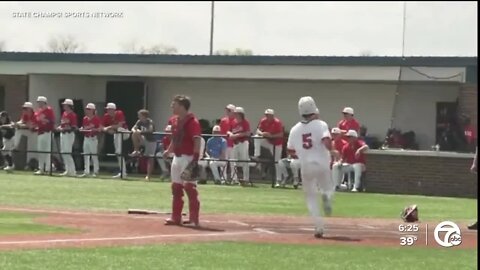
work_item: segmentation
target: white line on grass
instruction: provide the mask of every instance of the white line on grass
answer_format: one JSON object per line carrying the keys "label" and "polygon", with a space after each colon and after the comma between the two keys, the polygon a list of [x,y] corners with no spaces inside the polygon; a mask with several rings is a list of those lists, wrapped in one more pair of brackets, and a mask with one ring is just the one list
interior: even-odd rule
{"label": "white line on grass", "polygon": [[227,236],[235,236],[252,234],[256,234],[258,232],[246,231],[239,231],[241,232],[219,233],[193,234],[169,234],[157,235],[135,236],[116,237],[96,238],[85,238],[63,239],[35,240],[13,241],[6,241],[0,242],[0,245],[37,244],[48,243],[66,243],[89,242],[116,241],[142,240],[143,239],[169,238],[174,238],[197,237],[204,237]]}
{"label": "white line on grass", "polygon": [[253,230],[257,232],[265,233],[270,234],[277,234],[277,233],[266,229],[260,228],[254,228]]}

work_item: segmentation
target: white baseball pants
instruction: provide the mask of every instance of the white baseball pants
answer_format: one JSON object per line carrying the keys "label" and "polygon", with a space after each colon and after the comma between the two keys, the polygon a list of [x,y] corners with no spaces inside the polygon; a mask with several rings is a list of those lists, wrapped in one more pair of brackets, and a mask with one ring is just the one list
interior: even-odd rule
{"label": "white baseball pants", "polygon": [[[249,155],[249,141],[245,141],[234,145],[233,150],[233,158],[237,160],[240,160],[245,161],[238,164],[235,164],[236,167],[237,165],[242,167],[243,177],[243,181],[249,181],[249,162],[246,162],[250,160]],[[233,179],[236,180],[238,179],[238,175],[237,177],[236,173]]]}
{"label": "white baseball pants", "polygon": [[345,173],[348,173],[348,179],[349,185],[350,185],[352,181],[350,173],[354,171],[354,186],[357,190],[358,189],[360,188],[362,172],[366,169],[365,165],[361,163],[347,164],[349,163],[338,163],[338,162],[333,164],[332,169],[332,177],[335,185],[340,186],[342,178]]}
{"label": "white baseball pants", "polygon": [[13,151],[15,147],[14,140],[12,139],[7,139],[3,138],[2,143],[3,141],[3,146],[2,150],[6,151],[1,154],[5,155],[12,155],[12,149]]}
{"label": "white baseball pants", "polygon": [[[281,159],[279,163],[278,162],[281,177],[282,181],[281,179],[282,184],[285,184],[285,181],[288,176],[288,168],[289,166],[293,174],[294,184],[298,184],[299,183],[300,173],[300,163],[298,159]],[[277,179],[277,183],[280,184],[280,183]]]}
{"label": "white baseball pants", "polygon": [[[225,180],[225,175],[226,167],[227,163],[225,161],[221,161],[213,160],[215,161],[210,161],[209,166],[211,170],[215,181],[218,181]],[[220,168],[220,172],[219,174],[219,170]]]}
{"label": "white baseball pants", "polygon": [[302,163],[301,167],[302,185],[306,200],[307,207],[313,219],[314,224],[317,229],[323,228],[324,225],[320,213],[318,205],[318,192],[329,197],[329,200],[331,200],[333,196],[334,192],[334,185],[331,179],[331,174],[329,161],[321,163],[314,162]]}
{"label": "white baseball pants", "polygon": [[45,132],[47,133],[39,134],[37,137],[37,150],[40,152],[49,152],[47,153],[38,153],[39,169],[40,171],[45,172],[49,172],[51,167],[51,142],[52,144],[51,137],[51,132]]}
{"label": "white baseball pants", "polygon": [[[282,177],[281,171],[278,162],[280,161],[282,153],[283,146],[281,145],[274,145],[270,143],[267,139],[254,139],[254,155],[255,157],[259,157],[261,153],[261,147],[268,149],[274,158],[275,162],[276,162],[275,166],[276,172],[276,178],[277,182],[281,181]],[[275,149],[275,154],[274,152]]]}
{"label": "white baseball pants", "polygon": [[[118,155],[117,158],[119,167],[122,172],[123,175],[126,175],[126,166],[125,159],[121,156],[122,154],[122,145],[124,140],[128,140],[130,138],[130,134],[126,133],[115,133],[114,136],[114,140],[115,154]],[[119,131],[125,131],[127,130],[123,128],[119,128]]]}
{"label": "white baseball pants", "polygon": [[64,162],[66,171],[68,175],[72,175],[76,174],[76,169],[74,161],[71,154],[75,138],[75,134],[72,132],[68,133],[61,133],[60,136],[60,149],[62,158]]}
{"label": "white baseball pants", "polygon": [[[38,138],[37,137],[37,133],[30,131],[32,130],[26,129],[17,129],[15,133],[14,140],[14,149],[18,150],[21,139],[24,135],[27,139],[27,151],[34,151],[38,149],[37,146],[37,142]],[[37,153],[35,153],[27,152],[26,157],[27,155],[27,161],[26,159],[27,164],[31,159],[36,159],[37,157]]]}
{"label": "white baseball pants", "polygon": [[[233,147],[227,147],[226,152],[226,158],[232,160],[230,159],[234,159],[234,154]],[[236,165],[235,162],[230,162],[230,175],[232,180],[235,176],[236,175],[235,170]]]}
{"label": "white baseball pants", "polygon": [[[83,145],[84,161],[84,172],[86,175],[90,174],[90,159],[92,160],[93,164],[94,172],[92,173],[97,174],[98,174],[99,170],[99,163],[98,156],[96,155],[98,152],[98,141],[97,137],[86,137],[85,136]],[[92,154],[91,156],[88,154]]]}
{"label": "white baseball pants", "polygon": [[171,167],[171,177],[172,183],[175,183],[182,184],[183,186],[184,180],[181,179],[181,175],[188,165],[193,159],[193,156],[182,155],[180,156],[174,156]]}

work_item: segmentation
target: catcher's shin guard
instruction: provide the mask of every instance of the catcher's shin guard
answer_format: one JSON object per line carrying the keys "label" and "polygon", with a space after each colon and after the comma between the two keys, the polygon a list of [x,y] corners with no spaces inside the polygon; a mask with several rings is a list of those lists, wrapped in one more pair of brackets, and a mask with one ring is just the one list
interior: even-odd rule
{"label": "catcher's shin guard", "polygon": [[182,212],[184,203],[183,198],[183,185],[179,183],[172,183],[172,211],[171,218],[172,222],[180,224],[181,222]]}
{"label": "catcher's shin guard", "polygon": [[198,198],[198,192],[196,188],[196,184],[192,183],[185,183],[184,187],[189,200],[189,219],[190,223],[197,225],[199,224],[199,218],[200,202]]}

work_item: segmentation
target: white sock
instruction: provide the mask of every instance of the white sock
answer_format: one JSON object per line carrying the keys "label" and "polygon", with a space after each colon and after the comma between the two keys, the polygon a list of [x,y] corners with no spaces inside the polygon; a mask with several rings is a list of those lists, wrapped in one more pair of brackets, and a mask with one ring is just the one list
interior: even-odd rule
{"label": "white sock", "polygon": [[317,193],[313,192],[308,192],[306,195],[306,199],[307,207],[309,211],[316,229],[321,228],[323,228],[323,221],[321,217],[320,216],[320,210],[319,212]]}

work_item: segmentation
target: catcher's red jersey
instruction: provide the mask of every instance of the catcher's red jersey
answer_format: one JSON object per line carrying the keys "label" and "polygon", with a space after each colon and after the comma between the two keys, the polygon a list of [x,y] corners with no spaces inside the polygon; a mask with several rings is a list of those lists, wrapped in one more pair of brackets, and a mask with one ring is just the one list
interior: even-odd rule
{"label": "catcher's red jersey", "polygon": [[188,114],[183,121],[176,117],[172,119],[172,135],[173,151],[176,156],[185,155],[190,156],[194,154],[194,138],[201,136],[201,127],[199,122],[197,118],[192,114]]}

